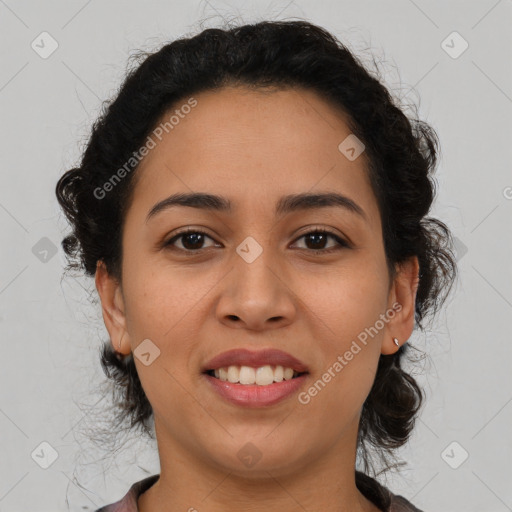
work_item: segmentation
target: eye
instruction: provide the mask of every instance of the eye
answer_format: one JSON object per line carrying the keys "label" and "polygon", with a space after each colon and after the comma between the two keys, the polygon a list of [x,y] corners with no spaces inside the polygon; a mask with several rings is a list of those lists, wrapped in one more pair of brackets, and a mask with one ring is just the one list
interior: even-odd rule
{"label": "eye", "polygon": [[[309,249],[317,253],[328,253],[350,247],[348,243],[333,233],[322,228],[315,228],[315,229],[304,234],[297,239],[299,240],[304,238],[306,240],[312,241],[313,247]],[[336,245],[327,249],[323,248],[328,238],[334,239],[337,245]]]}
{"label": "eye", "polygon": [[175,248],[174,242],[182,238],[182,247],[176,247],[179,249],[190,252],[197,252],[203,248],[202,246],[206,237],[212,240],[214,240],[204,232],[196,229],[188,229],[177,234],[166,242],[164,242],[163,246],[166,247],[174,246]]}

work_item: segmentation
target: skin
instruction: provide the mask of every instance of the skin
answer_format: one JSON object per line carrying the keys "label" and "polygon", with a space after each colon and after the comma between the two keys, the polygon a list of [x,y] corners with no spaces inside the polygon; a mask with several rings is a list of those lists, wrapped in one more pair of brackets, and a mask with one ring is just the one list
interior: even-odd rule
{"label": "skin", "polygon": [[[254,91],[230,87],[193,96],[199,103],[148,153],[137,170],[137,185],[124,223],[122,278],[119,284],[99,261],[96,278],[105,324],[115,349],[127,355],[148,338],[162,351],[149,367],[134,358],[140,379],[154,411],[161,470],[159,481],[138,498],[140,512],[195,510],[200,512],[261,511],[379,511],[355,486],[356,435],[361,409],[373,383],[380,355],[396,352],[393,336],[403,343],[412,335],[418,272],[418,258],[411,258],[391,281],[386,265],[379,210],[366,173],[366,153],[351,162],[337,148],[350,133],[343,113],[309,90]],[[273,406],[251,409],[230,404],[217,395],[201,373],[201,366],[215,355],[234,348],[258,349],[272,347],[287,351],[310,366],[305,391],[347,350],[360,332],[371,326],[397,301],[402,307],[330,382],[306,406],[298,402],[296,394]],[[367,220],[338,207],[320,208],[274,217],[275,202],[284,194],[322,191],[343,193],[364,209]],[[145,218],[154,204],[174,193],[198,191],[226,196],[234,203],[231,214],[178,206],[160,213],[146,223]],[[313,250],[339,246],[331,236],[323,244],[302,235],[322,226],[352,245],[329,254],[315,254]],[[249,264],[236,253],[237,246],[249,235],[264,249],[260,256]],[[207,233],[203,244],[184,236],[174,242],[175,249],[161,247],[180,230],[191,226]],[[248,441],[255,445],[262,456],[256,464],[247,468],[236,455]]]}

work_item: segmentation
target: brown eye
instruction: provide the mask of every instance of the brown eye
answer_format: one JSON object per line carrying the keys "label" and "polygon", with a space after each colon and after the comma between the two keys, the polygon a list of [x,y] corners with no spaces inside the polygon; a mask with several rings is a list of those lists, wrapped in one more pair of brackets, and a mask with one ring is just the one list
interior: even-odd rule
{"label": "brown eye", "polygon": [[181,243],[182,247],[176,247],[178,249],[189,251],[198,251],[204,248],[203,245],[206,238],[213,240],[207,234],[201,231],[195,230],[189,230],[179,233],[166,242],[164,243],[164,247],[168,247],[175,246],[175,241],[181,239]]}
{"label": "brown eye", "polygon": [[[319,253],[328,253],[345,248],[349,248],[349,244],[333,233],[326,230],[318,228],[301,236],[298,240],[302,239],[306,239],[306,248]],[[329,238],[336,241],[336,245],[328,248],[324,248]]]}

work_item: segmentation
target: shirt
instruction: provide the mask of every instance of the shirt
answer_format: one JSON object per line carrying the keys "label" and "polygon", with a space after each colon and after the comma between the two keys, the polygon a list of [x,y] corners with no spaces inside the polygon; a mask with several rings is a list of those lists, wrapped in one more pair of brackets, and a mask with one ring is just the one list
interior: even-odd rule
{"label": "shirt", "polygon": [[[151,487],[158,479],[160,475],[156,474],[143,479],[134,483],[124,497],[118,501],[101,507],[94,512],[139,512],[137,504],[138,497]],[[395,495],[375,480],[366,477],[371,480],[380,493],[387,494],[390,499],[390,504],[389,508],[385,509],[385,512],[422,512],[401,495]],[[371,500],[376,505],[384,509],[381,502],[373,496]],[[371,497],[365,496],[369,499]]]}

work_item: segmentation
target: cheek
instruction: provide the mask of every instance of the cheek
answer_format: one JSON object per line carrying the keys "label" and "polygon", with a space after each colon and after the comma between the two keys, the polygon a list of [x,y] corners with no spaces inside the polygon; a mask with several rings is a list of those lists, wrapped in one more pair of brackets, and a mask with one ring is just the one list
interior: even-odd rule
{"label": "cheek", "polygon": [[[310,288],[307,307],[315,314],[310,316],[317,319],[315,330],[317,334],[315,343],[318,347],[321,354],[321,366],[317,380],[313,384],[311,400],[313,406],[309,410],[313,411],[322,404],[321,408],[346,417],[357,412],[368,395],[374,380],[381,349],[382,330],[372,330],[385,310],[387,302],[387,282],[384,275],[368,265],[363,265],[359,268],[352,267],[349,271],[330,276],[324,280],[316,279],[315,286]],[[323,414],[320,408],[316,414]]]}
{"label": "cheek", "polygon": [[164,267],[157,267],[156,265],[151,268],[142,267],[126,273],[128,277],[123,285],[125,292],[127,304],[126,313],[131,322],[132,329],[140,334],[141,329],[146,329],[156,337],[161,338],[168,331],[174,328],[176,324],[188,314],[203,297],[208,286],[208,281],[184,270],[171,269]]}
{"label": "cheek", "polygon": [[[207,293],[214,286],[218,279],[210,278],[206,275],[193,274],[186,271],[178,272],[163,268],[157,270],[154,266],[153,269],[140,269],[137,274],[133,274],[126,287],[126,317],[133,350],[145,339],[151,340],[161,352],[155,363],[157,368],[149,372],[150,367],[140,365],[141,380],[147,380],[149,386],[160,386],[158,378],[167,380],[172,388],[173,380],[169,373],[181,382],[189,381],[191,373],[198,372],[195,354],[204,336],[202,331],[208,311],[204,309],[208,306]],[[159,376],[154,381],[151,372]]]}
{"label": "cheek", "polygon": [[350,418],[355,417],[359,412],[373,384],[380,354],[380,343],[377,336],[373,338],[369,337],[362,343],[357,336],[361,331],[359,319],[354,316],[355,320],[348,322],[340,321],[337,327],[339,336],[332,335],[329,339],[324,338],[319,348],[322,355],[322,362],[302,397],[304,411],[312,421],[317,421],[313,418],[323,418],[319,423],[325,422],[325,417],[329,418],[328,422],[336,429]]}
{"label": "cheek", "polygon": [[181,274],[162,271],[158,272],[153,270],[146,272],[142,268],[137,275],[132,274],[132,278],[127,285],[127,301],[126,314],[133,350],[144,340],[149,339],[160,351],[158,356],[149,366],[144,364],[135,357],[136,368],[144,390],[155,412],[168,410],[177,411],[182,410],[187,399],[184,389],[190,388],[191,372],[198,371],[194,354],[201,339],[201,315],[205,314],[201,307],[201,299],[205,294],[205,285]]}
{"label": "cheek", "polygon": [[[339,372],[332,370],[333,377],[329,375],[330,379],[326,384],[321,377],[305,390],[311,396],[310,403],[303,406],[305,412],[310,419],[317,417],[323,417],[323,428],[330,424],[335,431],[342,425],[349,423],[351,418],[357,417],[373,385],[376,366],[369,361],[368,355],[361,352]],[[322,426],[322,420],[318,424]]]}
{"label": "cheek", "polygon": [[336,336],[345,341],[349,336],[356,336],[361,331],[375,323],[381,313],[384,313],[387,303],[387,284],[386,275],[368,265],[362,264],[330,273],[324,276],[316,276],[309,281],[309,286],[304,288],[304,297],[307,297],[307,306],[325,325],[328,339]]}

